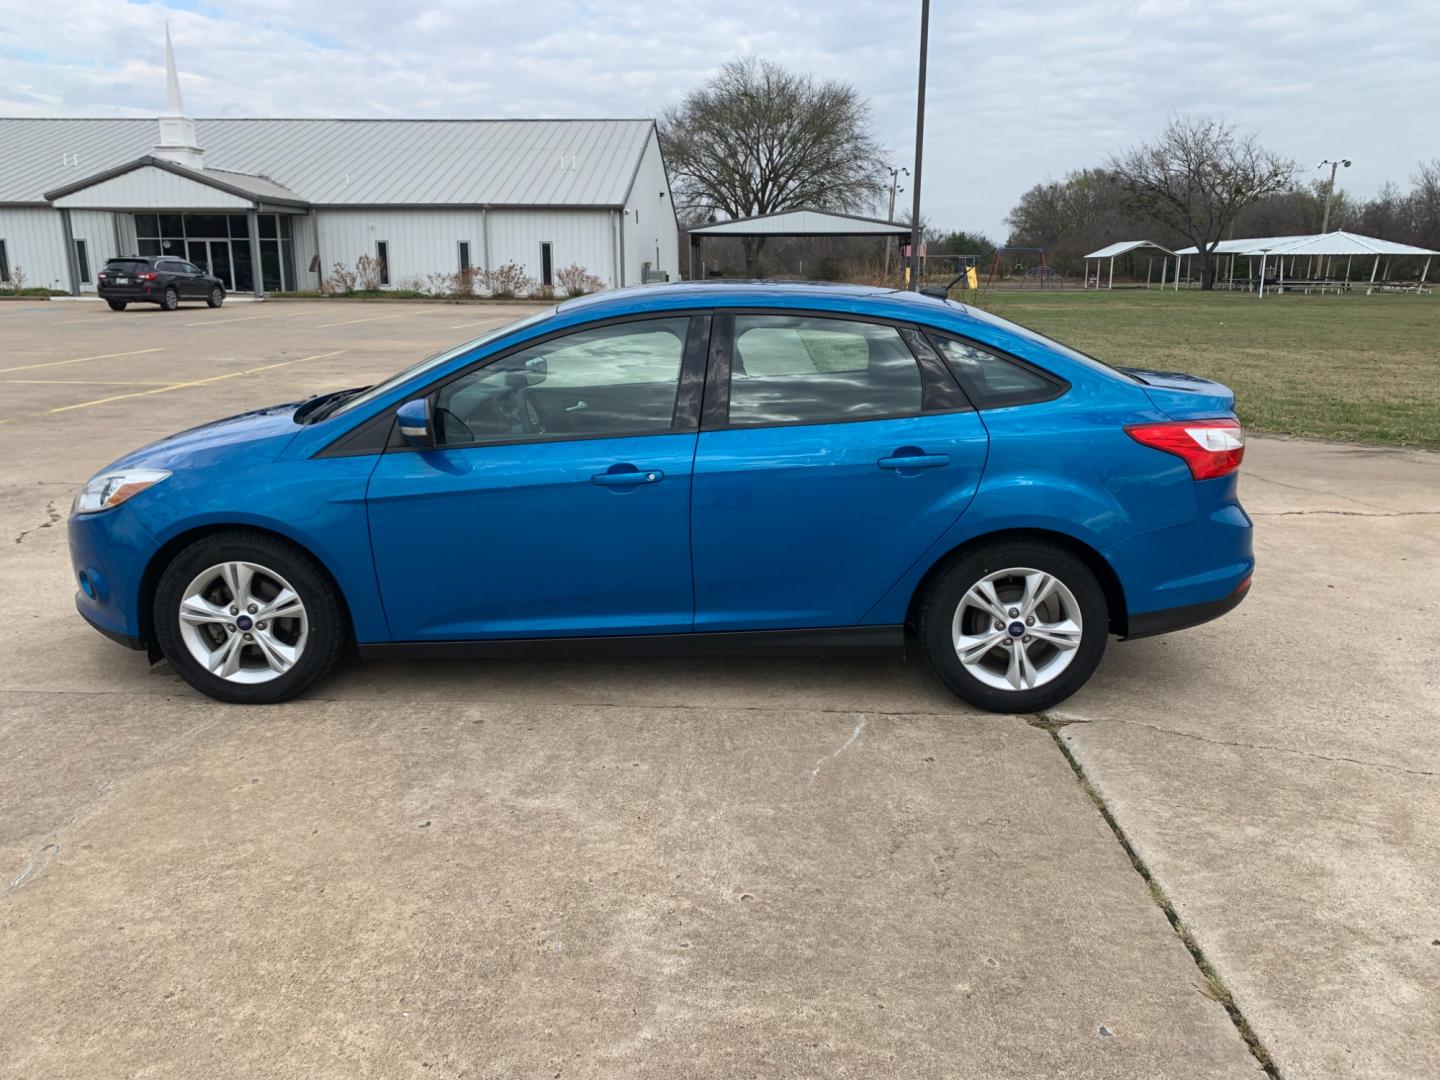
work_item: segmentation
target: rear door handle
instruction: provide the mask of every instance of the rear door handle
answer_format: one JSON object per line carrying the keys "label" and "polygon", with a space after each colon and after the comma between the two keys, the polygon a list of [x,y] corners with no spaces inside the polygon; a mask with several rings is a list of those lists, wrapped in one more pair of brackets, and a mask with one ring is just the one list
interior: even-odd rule
{"label": "rear door handle", "polygon": [[591,482],[602,487],[617,488],[626,488],[661,482],[665,476],[662,470],[636,470],[632,468],[624,471],[610,471],[592,475]]}
{"label": "rear door handle", "polygon": [[942,454],[915,454],[911,455],[883,457],[877,461],[877,466],[882,469],[905,471],[927,469],[941,467],[949,464],[950,459],[948,455]]}

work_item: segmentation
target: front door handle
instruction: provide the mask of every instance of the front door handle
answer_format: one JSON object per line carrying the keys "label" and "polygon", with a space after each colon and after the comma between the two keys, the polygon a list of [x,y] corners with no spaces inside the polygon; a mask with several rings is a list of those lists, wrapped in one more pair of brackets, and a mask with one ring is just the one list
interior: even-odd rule
{"label": "front door handle", "polygon": [[640,485],[657,483],[665,478],[662,470],[637,470],[633,466],[622,469],[615,467],[610,471],[592,475],[591,482],[602,487],[615,488],[632,488]]}
{"label": "front door handle", "polygon": [[950,459],[947,454],[906,453],[882,458],[877,461],[878,468],[898,471],[903,473],[941,467],[949,464]]}

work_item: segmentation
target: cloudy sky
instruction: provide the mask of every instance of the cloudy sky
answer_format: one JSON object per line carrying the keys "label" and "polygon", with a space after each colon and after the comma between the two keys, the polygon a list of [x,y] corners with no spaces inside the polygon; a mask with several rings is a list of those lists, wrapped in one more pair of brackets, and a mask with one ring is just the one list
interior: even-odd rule
{"label": "cloudy sky", "polygon": [[[754,54],[856,85],[871,100],[876,133],[900,165],[912,161],[918,0],[537,0],[434,4],[346,0],[314,5],[262,0],[129,3],[118,0],[7,4],[0,26],[0,116],[154,115],[163,105],[163,24],[169,18],[188,112],[193,116],[629,117],[653,115],[731,55]],[[1019,192],[1148,137],[1175,111],[1225,116],[1298,161],[1307,177],[1322,157],[1351,157],[1342,185],[1365,196],[1389,179],[1405,182],[1419,160],[1440,157],[1440,3],[1435,0],[1144,0],[1128,3],[1075,0],[933,0],[923,213],[938,224],[1004,235],[1003,219]]]}

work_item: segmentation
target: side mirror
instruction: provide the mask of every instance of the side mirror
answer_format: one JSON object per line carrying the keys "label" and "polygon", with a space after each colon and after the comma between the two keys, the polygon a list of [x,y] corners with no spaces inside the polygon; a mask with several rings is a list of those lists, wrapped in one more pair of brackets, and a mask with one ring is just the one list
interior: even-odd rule
{"label": "side mirror", "polygon": [[435,428],[429,397],[410,400],[400,406],[396,413],[396,419],[402,435],[412,447],[423,449],[434,448],[437,444]]}

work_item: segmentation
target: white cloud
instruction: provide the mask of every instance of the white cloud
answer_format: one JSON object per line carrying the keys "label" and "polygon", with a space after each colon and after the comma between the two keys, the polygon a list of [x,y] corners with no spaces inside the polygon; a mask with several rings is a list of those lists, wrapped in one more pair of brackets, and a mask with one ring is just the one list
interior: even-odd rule
{"label": "white cloud", "polygon": [[[0,25],[0,113],[7,115],[152,115],[163,101],[163,24],[170,20],[188,110],[195,116],[652,116],[731,55],[748,52],[855,84],[871,99],[878,135],[901,164],[912,154],[918,2],[879,5],[870,0],[746,0],[625,3],[608,0],[548,0],[430,4],[419,10],[374,0],[296,5],[273,0],[211,0],[201,5],[69,0],[62,5],[17,5]],[[1314,0],[1258,4],[1243,0],[1146,0],[1141,3],[1005,0],[983,4],[933,3],[924,212],[938,223],[1002,233],[1001,220],[1020,192],[1035,182],[1090,164],[1156,131],[1174,111],[1216,113],[1261,132],[1266,142],[1308,167],[1323,157],[1351,156],[1347,186],[1366,194],[1440,152],[1440,126],[1432,107],[1440,80],[1440,23],[1432,0]]]}

